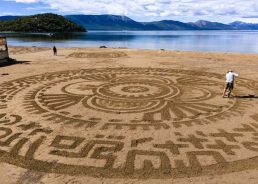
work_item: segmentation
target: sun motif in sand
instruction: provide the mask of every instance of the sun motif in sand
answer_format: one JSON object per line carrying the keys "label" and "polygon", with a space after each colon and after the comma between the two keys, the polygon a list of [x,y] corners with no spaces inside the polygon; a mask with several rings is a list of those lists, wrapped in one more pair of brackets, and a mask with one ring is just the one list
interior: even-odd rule
{"label": "sun motif in sand", "polygon": [[[40,97],[40,101],[42,104],[50,109],[57,110],[62,110],[70,108],[79,104],[83,106],[85,109],[97,111],[104,113],[123,114],[140,114],[140,120],[148,121],[163,120],[170,120],[177,121],[195,119],[195,118],[209,116],[223,111],[224,109],[230,107],[226,105],[217,104],[211,101],[216,101],[217,95],[212,91],[206,89],[206,85],[209,83],[217,87],[222,85],[216,82],[202,79],[192,79],[188,77],[176,77],[178,76],[168,77],[157,76],[151,75],[149,76],[137,74],[125,75],[119,75],[114,74],[110,75],[100,75],[86,76],[79,82],[71,83],[62,87],[63,94],[51,94],[45,93]],[[84,111],[81,107],[79,111]]]}

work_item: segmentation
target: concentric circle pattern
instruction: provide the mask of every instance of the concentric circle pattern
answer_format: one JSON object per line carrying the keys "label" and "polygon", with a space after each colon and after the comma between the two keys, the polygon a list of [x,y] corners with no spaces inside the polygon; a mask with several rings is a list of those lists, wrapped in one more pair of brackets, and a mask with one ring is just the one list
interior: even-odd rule
{"label": "concentric circle pattern", "polygon": [[143,93],[151,90],[147,87],[144,87],[144,83],[143,85],[140,85],[136,86],[138,85],[134,86],[135,85],[129,86],[131,85],[122,88],[121,91],[129,93]]}
{"label": "concentric circle pattern", "polygon": [[[251,80],[239,79],[235,93],[238,97],[222,99],[221,94],[224,87],[224,76],[218,74],[180,70],[152,68],[108,68],[104,69],[89,69],[59,72],[27,77],[0,84],[0,161],[37,171],[67,174],[76,174],[110,178],[167,178],[190,177],[211,174],[220,174],[254,168],[258,168],[258,113],[247,108],[257,105],[257,100],[249,98],[245,98],[244,94],[251,94],[255,91],[254,87],[257,83]],[[24,110],[16,109],[17,104]]]}
{"label": "concentric circle pattern", "polygon": [[97,88],[97,93],[101,96],[109,98],[119,99],[128,100],[143,100],[162,99],[171,96],[171,97],[178,94],[178,89],[172,86],[166,85],[158,84],[154,82],[153,83],[135,82],[125,82],[123,83],[113,83],[104,85]]}

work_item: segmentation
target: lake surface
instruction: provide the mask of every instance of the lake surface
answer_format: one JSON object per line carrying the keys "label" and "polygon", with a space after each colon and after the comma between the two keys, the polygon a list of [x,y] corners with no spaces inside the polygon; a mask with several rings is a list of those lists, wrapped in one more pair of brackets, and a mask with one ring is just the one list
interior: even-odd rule
{"label": "lake surface", "polygon": [[63,34],[59,34],[51,36],[50,34],[22,34],[13,33],[3,34],[7,36],[9,45],[18,46],[35,46],[52,47],[54,44],[58,47],[98,47],[104,45],[108,47],[121,47],[143,49],[158,49],[175,50],[198,51],[232,52],[249,53],[258,53],[258,31],[90,31],[86,33]]}

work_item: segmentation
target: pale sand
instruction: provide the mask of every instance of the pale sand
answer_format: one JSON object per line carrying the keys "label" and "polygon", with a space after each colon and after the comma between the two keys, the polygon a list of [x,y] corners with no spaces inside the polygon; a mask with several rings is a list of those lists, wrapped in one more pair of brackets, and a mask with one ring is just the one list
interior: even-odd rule
{"label": "pale sand", "polygon": [[[21,183],[65,183],[69,184],[100,183],[146,183],[150,184],[163,183],[192,183],[227,184],[258,183],[258,141],[257,137],[258,127],[258,55],[250,54],[212,53],[151,50],[78,48],[58,49],[58,56],[53,56],[52,50],[47,48],[10,47],[10,56],[17,60],[20,64],[0,67],[0,98],[3,107],[0,106],[0,149],[1,157],[0,180],[2,184]],[[230,68],[240,74],[234,94],[238,96],[247,96],[249,98],[238,98],[226,99],[221,97],[224,83],[224,75]],[[83,148],[83,144],[90,140],[104,140],[97,135],[106,135],[105,142],[114,141],[104,148],[97,147],[105,143],[100,141],[88,154],[75,158],[71,158],[68,153],[63,156],[48,153],[55,148],[61,148],[65,151],[79,153]],[[102,128],[108,123],[119,124],[147,124],[151,118],[151,126],[132,129],[125,127],[116,130],[111,127]],[[62,144],[69,144],[69,140],[59,140],[60,145],[52,142],[56,135],[77,137],[75,148],[68,149]],[[124,167],[132,167],[131,162],[124,163],[129,150],[138,150],[135,165],[137,169],[133,171]],[[45,136],[40,148],[30,158],[27,151],[33,142],[41,136]],[[108,153],[117,156],[112,167],[101,170]],[[62,114],[61,122],[57,123],[57,119],[46,119],[43,114],[49,112]],[[71,114],[78,123],[83,119],[82,124],[63,124]],[[157,158],[162,151],[170,161],[162,160],[164,168],[158,169],[161,161]],[[177,144],[182,144],[178,152],[164,143],[171,141]],[[201,153],[198,157],[199,166],[185,154]],[[25,88],[7,98],[13,91],[6,84]],[[68,71],[77,70],[74,74],[83,78],[72,78],[73,73],[59,73],[53,76],[50,72]],[[145,172],[140,170],[145,159],[151,160],[155,169],[151,171],[151,162],[146,162]],[[89,100],[81,95],[92,95],[99,92],[101,97]],[[167,103],[166,99],[170,99],[173,104],[167,110],[161,104]],[[199,142],[190,137],[190,143],[184,140],[191,135],[203,139]],[[97,123],[92,127],[84,127],[85,120]],[[92,166],[92,170],[79,170],[78,166]],[[19,149],[16,144],[23,138],[27,138],[24,143]],[[42,81],[35,78],[21,78],[41,74]],[[158,128],[152,127],[154,123],[166,125]],[[61,82],[50,85],[51,81],[67,79]],[[22,134],[12,140],[12,136],[17,132]],[[38,133],[29,135],[34,129],[40,129]],[[154,108],[158,109],[153,115],[153,120],[150,114]],[[148,121],[142,121],[142,113],[148,118]],[[182,161],[185,165],[176,164],[176,160]],[[224,147],[219,147],[217,143],[225,143]],[[174,77],[167,76],[168,73],[175,73]],[[42,109],[36,108],[36,103],[41,105]],[[36,122],[35,126],[28,127],[32,122]],[[136,98],[136,94],[142,94],[141,98]],[[95,89],[105,83],[105,87]],[[233,133],[228,136],[223,131]],[[43,163],[53,163],[52,167]],[[73,169],[69,169],[70,165],[74,165]],[[18,115],[22,120],[12,115]],[[23,159],[27,152],[27,159]],[[36,83],[30,82],[36,79]],[[119,97],[116,93],[122,93]],[[116,138],[109,136],[121,136]],[[185,123],[186,119],[190,124]],[[72,76],[66,78],[68,74]],[[88,83],[82,81],[92,81]],[[132,109],[136,109],[134,114]],[[211,153],[216,154],[211,157]],[[37,160],[43,162],[33,162]]]}

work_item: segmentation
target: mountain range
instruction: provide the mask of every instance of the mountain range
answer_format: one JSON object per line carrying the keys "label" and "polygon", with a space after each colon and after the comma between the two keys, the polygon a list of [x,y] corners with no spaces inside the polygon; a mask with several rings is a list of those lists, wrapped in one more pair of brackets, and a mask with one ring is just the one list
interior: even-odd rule
{"label": "mountain range", "polygon": [[[149,22],[138,22],[130,18],[125,16],[111,15],[65,15],[64,18],[68,19],[73,22],[81,26],[82,26],[88,30],[114,30],[118,31],[125,30],[258,30],[258,24],[247,23],[238,21],[229,24],[225,24],[217,22],[213,22],[202,20],[196,22],[192,22],[186,23],[178,21],[170,20],[165,20]],[[8,21],[22,17],[20,16],[0,16],[0,21]]]}

